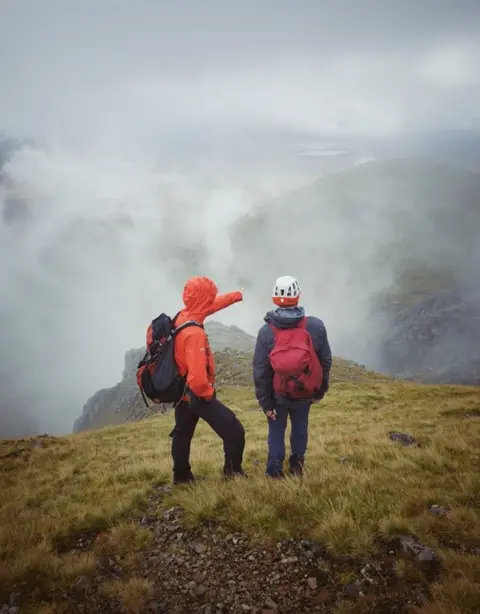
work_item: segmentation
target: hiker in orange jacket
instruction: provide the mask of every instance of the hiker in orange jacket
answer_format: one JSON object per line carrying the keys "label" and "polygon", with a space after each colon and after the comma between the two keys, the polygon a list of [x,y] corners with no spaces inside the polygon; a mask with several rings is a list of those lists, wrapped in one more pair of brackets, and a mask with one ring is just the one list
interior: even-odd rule
{"label": "hiker in orange jacket", "polygon": [[[205,330],[196,326],[191,326],[180,331],[174,338],[174,357],[180,375],[186,376],[186,393],[175,409],[175,426],[170,435],[172,439],[173,479],[175,484],[195,481],[189,461],[191,441],[199,418],[204,419],[223,441],[225,461],[223,471],[225,477],[243,476],[242,464],[245,441],[244,427],[233,412],[216,398],[215,389],[215,363]],[[214,282],[206,277],[193,277],[186,282],[183,293],[184,308],[175,319],[175,328],[191,319],[202,325],[206,317],[243,299],[242,291],[220,295]]]}

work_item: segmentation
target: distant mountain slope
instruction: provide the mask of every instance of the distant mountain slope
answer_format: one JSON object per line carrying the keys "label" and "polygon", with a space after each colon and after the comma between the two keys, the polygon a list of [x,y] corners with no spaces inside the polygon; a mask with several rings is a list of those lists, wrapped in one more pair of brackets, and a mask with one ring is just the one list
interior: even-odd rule
{"label": "distant mountain slope", "polygon": [[[402,159],[370,162],[322,178],[310,185],[258,206],[255,211],[238,222],[233,231],[234,248],[237,259],[234,270],[251,270],[253,262],[262,262],[262,278],[270,279],[279,269],[299,269],[303,278],[316,280],[315,288],[334,287],[339,274],[345,280],[358,281],[359,273],[370,274],[374,264],[376,277],[382,276],[381,282],[372,285],[382,287],[390,280],[391,272],[399,273],[415,264],[464,265],[466,260],[473,260],[467,248],[475,248],[479,254],[478,233],[480,226],[480,174],[421,160]],[[252,275],[252,281],[260,286],[259,275]]]}
{"label": "distant mountain slope", "polygon": [[[367,163],[322,178],[310,185],[274,200],[263,203],[253,212],[238,222],[233,231],[233,247],[236,257],[230,273],[248,288],[250,296],[261,296],[279,273],[297,275],[304,290],[303,299],[310,313],[315,312],[324,319],[335,342],[335,353],[360,361],[374,368],[400,375],[406,372],[418,377],[429,364],[441,375],[441,380],[449,382],[454,359],[451,349],[458,342],[468,353],[473,351],[454,331],[449,335],[448,348],[442,346],[446,336],[438,334],[425,353],[419,352],[417,340],[413,345],[405,341],[406,330],[397,326],[399,308],[412,310],[403,320],[413,326],[420,316],[417,301],[427,299],[424,308],[435,305],[437,292],[454,292],[456,302],[462,303],[462,327],[472,333],[477,326],[480,302],[470,286],[477,284],[480,259],[480,174],[422,159],[392,159]],[[406,344],[399,361],[387,357],[385,346],[396,342],[399,334]],[[473,372],[480,351],[465,355],[463,363],[467,372]],[[385,300],[386,293],[397,295],[397,303]]]}

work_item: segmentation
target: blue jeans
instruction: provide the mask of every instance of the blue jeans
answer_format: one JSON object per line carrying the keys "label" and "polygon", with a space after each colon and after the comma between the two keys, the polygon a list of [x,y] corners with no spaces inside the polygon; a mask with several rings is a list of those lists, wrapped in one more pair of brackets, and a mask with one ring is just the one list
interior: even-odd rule
{"label": "blue jeans", "polygon": [[290,402],[283,400],[276,405],[276,420],[268,419],[269,432],[268,437],[268,458],[266,472],[271,477],[283,477],[283,465],[286,453],[285,444],[285,435],[288,416],[291,421],[291,431],[290,440],[291,454],[289,460],[290,471],[295,474],[301,474],[303,467],[308,440],[308,427],[309,413],[311,405],[311,401],[296,401]]}

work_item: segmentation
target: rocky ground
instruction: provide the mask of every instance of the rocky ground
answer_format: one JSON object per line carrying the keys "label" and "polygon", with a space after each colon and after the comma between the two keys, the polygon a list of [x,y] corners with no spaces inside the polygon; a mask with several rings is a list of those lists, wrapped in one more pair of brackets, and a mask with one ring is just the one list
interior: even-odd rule
{"label": "rocky ground", "polygon": [[[239,533],[230,533],[220,525],[210,522],[193,529],[185,525],[182,509],[176,507],[160,512],[163,497],[170,491],[170,486],[157,487],[150,498],[148,511],[137,519],[138,524],[152,533],[152,541],[135,563],[134,576],[148,582],[150,589],[144,602],[126,609],[123,600],[105,597],[99,587],[110,579],[121,582],[123,576],[131,577],[132,569],[123,569],[119,557],[100,557],[96,562],[98,572],[94,579],[80,577],[74,586],[59,597],[59,602],[68,603],[68,612],[91,613],[114,613],[126,611],[179,614],[226,614],[247,613],[256,614],[333,612],[343,601],[352,607],[352,612],[401,613],[408,612],[410,606],[419,605],[428,597],[430,584],[439,570],[439,563],[434,552],[410,538],[401,536],[379,544],[378,555],[373,559],[334,556],[320,544],[310,540],[288,539],[274,543],[253,539]],[[82,536],[76,543],[76,549],[86,549],[103,539],[101,534],[97,536]],[[17,614],[14,594],[10,604],[0,610],[1,614]],[[407,582],[405,576],[405,568],[409,569]]]}

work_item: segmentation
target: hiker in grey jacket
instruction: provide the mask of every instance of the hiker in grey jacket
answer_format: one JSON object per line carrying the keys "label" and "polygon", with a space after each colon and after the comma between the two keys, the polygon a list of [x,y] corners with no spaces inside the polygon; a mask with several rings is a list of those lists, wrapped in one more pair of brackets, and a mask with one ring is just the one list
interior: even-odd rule
{"label": "hiker in grey jacket", "polygon": [[302,475],[308,439],[308,421],[311,404],[322,399],[328,390],[332,356],[325,325],[320,319],[313,316],[307,316],[305,329],[310,335],[316,355],[323,370],[323,379],[320,387],[312,398],[290,400],[274,392],[273,384],[274,372],[270,362],[270,354],[274,346],[275,334],[271,325],[279,329],[288,329],[297,328],[305,318],[305,310],[299,305],[300,289],[297,279],[289,276],[277,278],[271,297],[277,308],[268,312],[264,319],[265,323],[260,329],[258,333],[253,361],[253,373],[256,397],[268,420],[269,431],[268,440],[269,452],[266,471],[266,475],[275,478],[284,477],[283,464],[285,457],[285,432],[289,415],[291,422],[291,454],[289,460],[290,472],[295,475]]}

